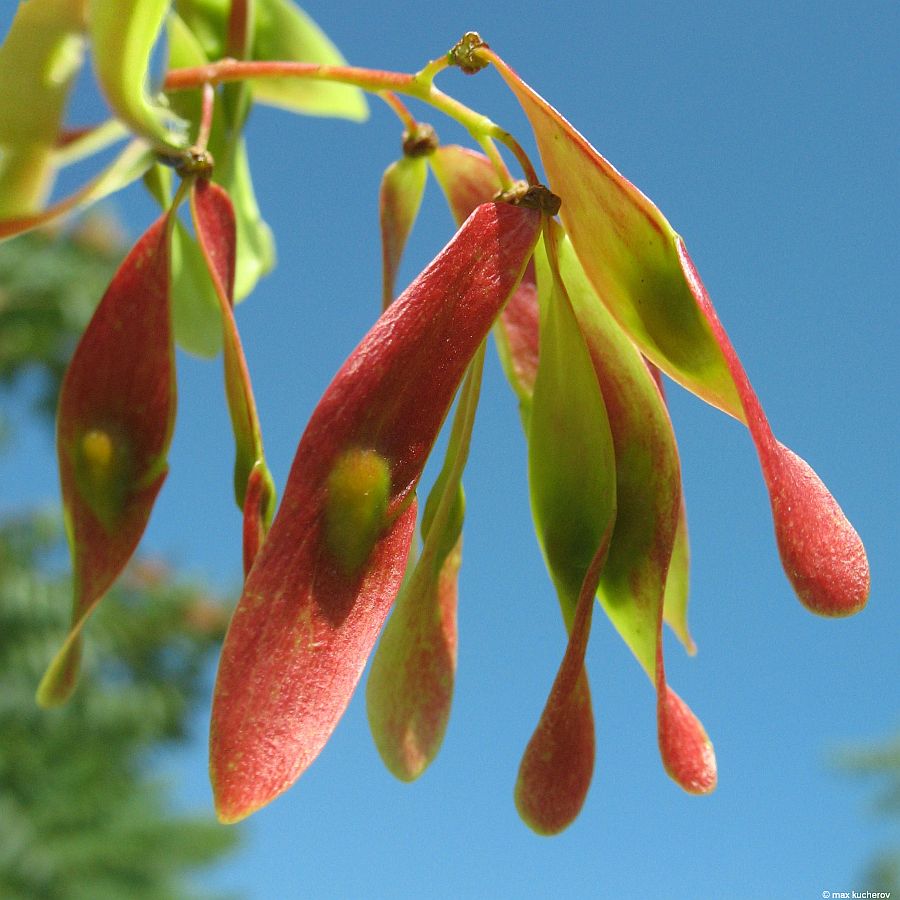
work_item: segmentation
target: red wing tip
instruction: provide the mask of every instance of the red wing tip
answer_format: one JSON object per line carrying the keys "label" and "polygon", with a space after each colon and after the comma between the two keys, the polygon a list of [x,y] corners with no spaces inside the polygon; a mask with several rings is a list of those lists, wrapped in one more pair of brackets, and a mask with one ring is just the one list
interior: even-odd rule
{"label": "red wing tip", "polygon": [[660,701],[659,718],[659,745],[665,771],[686,792],[697,795],[711,794],[717,784],[717,766],[713,746],[700,722],[685,703],[671,688],[667,688],[664,702]]}
{"label": "red wing tip", "polygon": [[255,811],[254,809],[236,813],[223,810],[216,806],[216,814],[217,820],[224,825],[233,825],[243,820]]}
{"label": "red wing tip", "polygon": [[221,797],[216,790],[215,782],[213,782],[214,801],[216,817],[221,824],[230,825],[240,822],[268,804],[272,798],[261,800],[254,800],[245,804],[235,803],[230,803],[227,798]]}
{"label": "red wing tip", "polygon": [[524,824],[540,837],[551,837],[559,834],[571,825],[580,813],[586,797],[582,797],[576,808],[562,810],[558,808],[546,809],[546,797],[535,798],[532,793],[526,790],[520,780],[517,784],[514,795],[514,799],[517,811]]}
{"label": "red wing tip", "polygon": [[851,597],[849,601],[843,598],[836,600],[828,597],[822,598],[818,592],[813,592],[797,590],[799,598],[804,607],[811,612],[822,617],[836,619],[849,617],[862,611],[867,604],[869,596],[869,588],[867,583],[865,589],[855,596]]}
{"label": "red wing tip", "polygon": [[712,745],[708,744],[708,748],[711,764],[707,769],[683,771],[670,767],[664,763],[667,774],[683,790],[687,793],[698,796],[708,795],[714,791],[717,786],[717,773]]}
{"label": "red wing tip", "polygon": [[777,544],[784,569],[801,602],[813,613],[828,617],[846,617],[859,612],[867,603],[870,587],[870,569],[862,541],[833,496],[817,474],[808,463],[780,442],[777,446],[776,464],[768,477]]}
{"label": "red wing tip", "polygon": [[233,783],[228,784],[228,779],[219,780],[211,768],[210,777],[216,817],[220,823],[230,825],[241,821],[264,807],[276,798],[278,794],[262,796],[253,790],[253,784],[241,785]]}
{"label": "red wing tip", "polygon": [[[588,746],[581,746],[575,755],[557,751],[566,747],[546,747],[534,741],[542,735],[539,729],[527,747],[521,763],[514,791],[514,799],[517,810],[524,823],[539,836],[553,836],[565,830],[579,815],[585,803],[592,779],[594,766],[593,729],[589,732]],[[593,727],[593,717],[589,724]]]}

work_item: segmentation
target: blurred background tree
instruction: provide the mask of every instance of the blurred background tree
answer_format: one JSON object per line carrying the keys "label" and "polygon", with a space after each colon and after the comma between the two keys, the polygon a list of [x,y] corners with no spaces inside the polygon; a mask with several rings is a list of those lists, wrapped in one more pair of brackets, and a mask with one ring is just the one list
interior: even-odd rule
{"label": "blurred background tree", "polygon": [[[187,583],[161,563],[137,561],[92,618],[82,681],[74,699],[62,709],[42,712],[33,701],[37,683],[67,627],[71,595],[64,535],[58,513],[5,511],[0,518],[0,822],[0,897],[57,900],[171,900],[205,895],[191,888],[193,870],[218,860],[234,846],[239,832],[210,818],[174,812],[172,784],[153,774],[153,757],[161,748],[187,739],[192,715],[207,697],[209,665],[227,626],[228,609],[199,585]],[[7,395],[19,389],[35,397],[35,413],[51,427],[61,377],[76,342],[123,252],[117,224],[107,217],[93,215],[69,232],[33,233],[0,245],[0,384]],[[0,427],[8,432],[11,421],[0,412]]]}
{"label": "blurred background tree", "polygon": [[[877,781],[880,785],[873,805],[874,814],[900,821],[900,735],[881,743],[847,748],[837,756],[837,765],[848,774]],[[864,883],[877,886],[877,891],[890,892],[893,897],[900,896],[900,845],[882,850],[872,859],[864,873]]]}

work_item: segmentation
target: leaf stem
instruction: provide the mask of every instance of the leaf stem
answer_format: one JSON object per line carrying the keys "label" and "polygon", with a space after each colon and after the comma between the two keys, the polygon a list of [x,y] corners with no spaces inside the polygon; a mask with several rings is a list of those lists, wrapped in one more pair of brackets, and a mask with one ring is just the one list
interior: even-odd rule
{"label": "leaf stem", "polygon": [[164,90],[172,91],[196,88],[206,81],[216,84],[243,81],[247,79],[295,77],[329,81],[351,85],[372,92],[388,90],[397,90],[416,95],[424,92],[414,85],[414,76],[404,73],[387,72],[355,67],[284,61],[244,61],[227,58],[206,65],[172,70],[167,75],[164,82]]}
{"label": "leaf stem", "polygon": [[491,137],[485,135],[477,138],[479,144],[491,163],[498,177],[502,191],[509,191],[513,186],[513,180],[504,160]]}
{"label": "leaf stem", "polygon": [[506,146],[515,157],[517,161],[522,168],[525,175],[526,179],[530,185],[537,185],[541,183],[536,171],[527,154],[517,140],[508,132],[495,125],[494,130],[491,136],[495,138]]}
{"label": "leaf stem", "polygon": [[414,76],[415,80],[424,85],[431,85],[436,75],[451,65],[449,54],[444,54],[443,56],[430,62]]}

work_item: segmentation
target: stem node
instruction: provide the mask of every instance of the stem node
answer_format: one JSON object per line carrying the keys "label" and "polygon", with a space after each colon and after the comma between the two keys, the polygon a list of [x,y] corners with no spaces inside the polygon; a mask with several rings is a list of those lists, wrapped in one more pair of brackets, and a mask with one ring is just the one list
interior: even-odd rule
{"label": "stem node", "polygon": [[472,31],[464,34],[462,38],[454,45],[448,53],[447,59],[449,65],[459,67],[464,74],[471,75],[476,73],[487,66],[488,62],[476,55],[475,51],[479,48],[488,46],[477,32]]}
{"label": "stem node", "polygon": [[511,188],[498,195],[498,200],[514,205],[537,210],[548,216],[555,216],[559,211],[561,204],[561,199],[542,184],[529,184],[523,181],[518,181]]}
{"label": "stem node", "polygon": [[414,128],[403,131],[402,146],[404,156],[411,157],[427,156],[434,152],[439,145],[439,140],[433,127],[426,123],[416,123]]}

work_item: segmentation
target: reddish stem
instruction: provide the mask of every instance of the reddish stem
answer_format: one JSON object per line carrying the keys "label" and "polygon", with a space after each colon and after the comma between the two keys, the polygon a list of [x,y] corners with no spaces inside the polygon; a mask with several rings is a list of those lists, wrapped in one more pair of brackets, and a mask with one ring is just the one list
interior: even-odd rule
{"label": "reddish stem", "polygon": [[379,94],[380,97],[391,110],[398,116],[406,131],[412,134],[417,128],[418,122],[406,106],[397,95],[390,91],[386,91]]}
{"label": "reddish stem", "polygon": [[279,61],[241,61],[233,59],[225,59],[203,66],[171,70],[164,81],[164,90],[171,91],[196,88],[207,82],[214,84],[225,83],[260,77],[308,77],[353,85],[369,91],[380,91],[398,89],[416,94],[414,76],[404,73],[381,71],[349,66],[334,66],[310,63]]}
{"label": "reddish stem", "polygon": [[201,115],[195,147],[199,150],[206,151],[211,131],[215,101],[215,90],[212,84],[207,82],[203,86]]}

